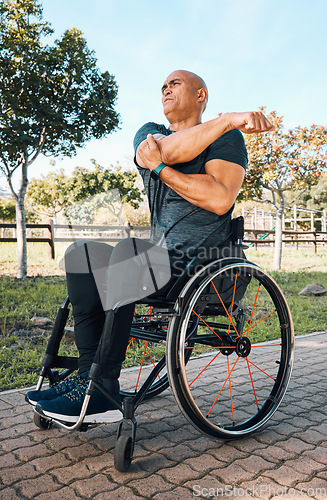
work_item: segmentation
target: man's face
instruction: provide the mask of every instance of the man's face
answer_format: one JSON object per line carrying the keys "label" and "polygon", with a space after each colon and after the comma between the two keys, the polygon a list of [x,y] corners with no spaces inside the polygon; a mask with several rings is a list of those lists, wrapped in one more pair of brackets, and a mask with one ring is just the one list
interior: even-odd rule
{"label": "man's face", "polygon": [[198,109],[198,87],[191,75],[183,71],[176,71],[170,74],[164,83],[162,89],[162,101],[164,114],[170,122],[176,120],[182,120],[188,118]]}

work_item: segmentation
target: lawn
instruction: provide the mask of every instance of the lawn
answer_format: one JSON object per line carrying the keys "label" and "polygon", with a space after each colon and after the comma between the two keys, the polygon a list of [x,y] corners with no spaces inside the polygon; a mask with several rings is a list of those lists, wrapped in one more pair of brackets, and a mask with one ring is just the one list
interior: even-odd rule
{"label": "lawn", "polygon": [[[49,328],[36,328],[31,326],[31,319],[36,316],[44,316],[54,320],[58,309],[66,295],[66,289],[64,273],[59,267],[60,251],[56,261],[48,260],[47,246],[42,244],[29,244],[29,276],[22,280],[15,279],[16,265],[15,246],[8,243],[0,243],[1,264],[0,273],[0,390],[3,390],[31,385],[36,382],[47,338],[49,334]],[[282,271],[270,273],[283,291],[289,304],[293,319],[296,336],[327,329],[326,311],[327,307],[327,294],[319,297],[302,296],[298,294],[308,283],[319,283],[327,289],[327,248],[321,248],[315,256],[311,248],[306,249],[284,248]],[[272,259],[272,248],[253,249],[247,249],[247,258],[270,271]],[[67,336],[62,347],[62,353],[76,353],[72,338]]]}

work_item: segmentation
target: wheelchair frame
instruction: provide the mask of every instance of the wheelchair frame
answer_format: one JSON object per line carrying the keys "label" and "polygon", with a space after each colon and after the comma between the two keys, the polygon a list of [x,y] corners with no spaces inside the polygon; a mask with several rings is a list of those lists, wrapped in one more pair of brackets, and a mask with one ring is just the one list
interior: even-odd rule
{"label": "wheelchair frame", "polygon": [[[294,333],[291,315],[286,300],[276,282],[258,266],[242,258],[231,257],[211,262],[200,269],[185,283],[176,300],[165,303],[161,298],[141,302],[150,306],[150,312],[134,319],[130,337],[145,343],[143,359],[148,350],[148,343],[159,344],[166,342],[166,353],[155,363],[150,355],[153,369],[139,388],[121,390],[122,404],[111,396],[101,384],[92,367],[81,413],[76,423],[72,425],[46,418],[38,408],[34,409],[34,422],[39,428],[48,429],[54,421],[63,428],[71,430],[85,430],[92,425],[83,422],[91,395],[96,388],[122,412],[122,419],[118,424],[115,458],[115,467],[120,471],[127,471],[132,461],[137,425],[135,412],[143,400],[157,395],[170,386],[179,408],[192,425],[204,434],[224,439],[234,439],[249,435],[262,427],[273,415],[284,397],[291,375],[294,352]],[[69,313],[69,298],[67,297],[60,308],[48,343],[36,389],[40,390],[45,377],[49,379],[50,385],[63,380],[77,368],[78,358],[57,356]],[[264,352],[263,357],[268,361],[273,350],[276,360],[270,374],[250,359],[250,353]],[[212,387],[216,386],[213,402],[206,384],[198,385],[201,378],[205,379],[209,367],[214,367]],[[233,386],[232,375],[237,363],[243,359],[243,367]],[[251,392],[256,407],[250,411],[247,396]],[[109,328],[114,318],[108,314],[106,318],[104,329]],[[236,354],[236,360],[231,368],[230,354]],[[223,404],[215,404],[224,392],[225,398]],[[131,434],[122,431],[128,423],[131,427]],[[255,302],[251,307],[245,299],[247,295]],[[270,340],[269,335],[275,337],[279,331],[279,340]],[[166,367],[167,373],[157,380],[159,375]],[[255,383],[253,373],[254,369],[259,375]],[[260,341],[263,331],[269,338]],[[226,361],[227,375],[221,370]],[[240,417],[236,417],[236,400],[238,406]],[[194,377],[194,365],[198,373]],[[261,315],[259,319],[255,316],[255,312]],[[236,389],[240,392],[236,399]],[[202,411],[200,404],[207,409]],[[63,369],[60,375],[57,369]],[[271,385],[267,389],[267,380]],[[207,363],[209,356],[213,358]]]}

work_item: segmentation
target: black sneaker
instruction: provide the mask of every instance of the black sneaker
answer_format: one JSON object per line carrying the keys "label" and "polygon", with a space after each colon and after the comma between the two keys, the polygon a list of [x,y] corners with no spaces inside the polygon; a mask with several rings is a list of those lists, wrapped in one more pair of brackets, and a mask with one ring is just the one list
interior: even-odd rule
{"label": "black sneaker", "polygon": [[88,377],[88,371],[76,376],[69,377],[61,382],[54,385],[48,389],[44,390],[35,390],[27,392],[25,399],[27,402],[34,406],[40,401],[47,400],[52,400],[67,393],[71,391],[78,385]]}
{"label": "black sneaker", "polygon": [[[36,411],[49,418],[69,423],[76,423],[80,415],[85,395],[86,389],[88,385],[88,381],[82,380],[79,385],[75,387],[72,391],[49,401],[41,400],[36,407]],[[100,392],[95,389],[90,399],[83,422],[86,423],[103,423],[116,422],[122,420],[122,412],[112,405]],[[110,392],[120,402],[119,385],[118,381],[113,381],[114,383]]]}

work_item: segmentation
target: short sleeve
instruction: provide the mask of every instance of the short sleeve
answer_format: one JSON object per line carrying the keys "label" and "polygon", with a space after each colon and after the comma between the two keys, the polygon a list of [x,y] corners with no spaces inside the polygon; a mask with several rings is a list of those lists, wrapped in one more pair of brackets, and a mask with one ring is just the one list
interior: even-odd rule
{"label": "short sleeve", "polygon": [[238,164],[246,169],[248,160],[246,148],[244,139],[242,134],[238,129],[234,129],[224,134],[211,144],[207,149],[206,162],[207,162],[213,159],[220,159],[234,163]]}
{"label": "short sleeve", "polygon": [[144,125],[136,132],[133,143],[134,151],[134,161],[137,166],[138,166],[136,160],[136,152],[138,147],[141,143],[144,139],[145,140],[148,134],[152,134],[153,135],[159,133],[166,135],[167,135],[167,128],[162,125],[157,124],[153,122],[149,122]]}

